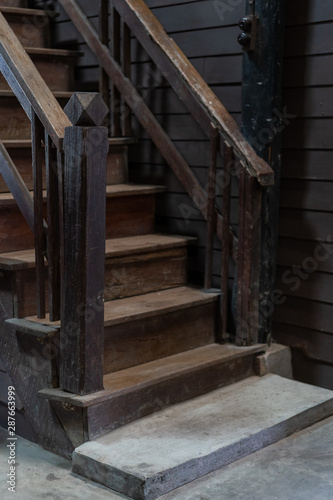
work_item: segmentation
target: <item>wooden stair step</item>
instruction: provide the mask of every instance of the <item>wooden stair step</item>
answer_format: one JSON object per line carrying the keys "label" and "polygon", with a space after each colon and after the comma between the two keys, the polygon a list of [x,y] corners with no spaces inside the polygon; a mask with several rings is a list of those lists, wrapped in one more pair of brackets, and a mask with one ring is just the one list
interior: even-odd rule
{"label": "wooden stair step", "polygon": [[[135,138],[128,137],[126,138],[109,138],[110,149],[107,159],[107,184],[123,184],[128,182],[128,146],[137,142]],[[2,141],[24,181],[28,189],[33,190],[31,139],[19,140],[13,140],[4,140]],[[8,187],[0,174],[0,193],[9,192]],[[43,168],[44,182],[44,189],[46,186],[46,174]]]}
{"label": "wooden stair step", "polygon": [[80,423],[86,426],[84,430],[88,439],[90,440],[128,423],[153,413],[171,405],[188,400],[232,383],[254,375],[254,360],[257,354],[265,350],[266,345],[258,345],[246,348],[240,348],[233,345],[227,345],[212,344],[117,372],[104,377],[104,384],[105,390],[86,396],[80,396],[72,395],[58,389],[47,389],[40,391],[39,395],[49,400],[58,415],[61,415],[61,405],[71,405],[75,410],[72,417],[81,418]]}
{"label": "wooden stair step", "polygon": [[[104,343],[104,374],[110,373],[192,349],[214,343],[217,332],[217,308],[220,295],[219,291],[208,293],[199,288],[188,286],[182,286],[156,292],[105,302],[104,323],[105,328]],[[53,324],[47,319],[39,319],[35,316],[27,319],[45,324]],[[92,302],[91,307],[95,307]]]}
{"label": "wooden stair step", "polygon": [[50,15],[54,17],[58,14],[53,12],[51,13],[44,10],[7,6],[0,6],[0,11],[4,16],[12,29],[24,47],[50,47],[50,31],[49,27]]}
{"label": "wooden stair step", "polygon": [[[106,197],[108,198],[129,197],[139,195],[148,195],[165,192],[166,187],[160,186],[143,185],[131,184],[119,184],[115,185],[106,185]],[[16,205],[16,201],[11,193],[0,193],[0,206]],[[48,193],[44,189],[43,194],[45,201]]]}
{"label": "wooden stair step", "polygon": [[[149,234],[141,236],[106,240],[105,287],[105,299],[108,300],[168,289],[181,286],[187,283],[187,246],[194,242],[195,238]],[[15,316],[19,318],[36,315],[36,290],[35,253],[34,249],[22,250],[24,251],[4,253],[0,254],[0,270],[9,275],[13,286],[13,294],[12,299],[15,306]]]}
{"label": "wooden stair step", "polygon": [[[31,123],[21,105],[12,91],[6,90],[0,90],[0,136],[1,140],[14,140],[31,139]],[[60,105],[64,107],[74,92],[53,92]]]}
{"label": "wooden stair step", "polygon": [[[51,90],[52,91],[69,91],[74,89],[74,69],[77,58],[78,58],[84,54],[81,52],[75,51],[33,47],[26,47],[25,49],[33,61],[37,69]],[[7,90],[10,88],[5,79],[1,74],[0,76],[0,90]]]}
{"label": "wooden stair step", "polygon": [[[165,188],[160,186],[145,186],[126,184],[117,184],[119,185],[107,186],[106,195],[106,239],[149,234],[154,232],[155,218],[155,194],[165,191]],[[0,213],[2,216],[0,219],[0,253],[29,249],[34,246],[34,241],[32,233],[17,205],[11,193],[2,193],[0,196]]]}
{"label": "wooden stair step", "polygon": [[105,307],[105,326],[109,327],[138,320],[142,321],[144,319],[154,317],[159,313],[166,314],[214,302],[218,299],[220,293],[207,293],[201,289],[195,287],[185,286],[158,292],[151,293],[119,300],[116,305],[115,302],[106,302]]}
{"label": "wooden stair step", "polygon": [[[112,258],[140,254],[144,252],[162,249],[182,247],[195,241],[195,238],[189,237],[174,236],[158,234],[149,234],[146,235],[106,240],[106,258]],[[32,248],[27,250],[4,253],[0,253],[0,269],[12,271],[35,267],[35,250]]]}

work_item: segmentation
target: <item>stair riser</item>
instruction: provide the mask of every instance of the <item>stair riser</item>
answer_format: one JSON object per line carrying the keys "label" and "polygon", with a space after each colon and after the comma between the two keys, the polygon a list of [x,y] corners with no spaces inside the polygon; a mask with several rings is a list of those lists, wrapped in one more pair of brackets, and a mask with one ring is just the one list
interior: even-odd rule
{"label": "stair riser", "polygon": [[214,342],[216,329],[216,303],[210,303],[201,306],[191,307],[178,311],[156,315],[151,317],[128,321],[119,325],[113,325],[105,328],[104,373],[110,373],[182,352],[194,348],[203,346]]}
{"label": "stair riser", "polygon": [[[183,248],[167,251],[162,251],[158,254],[149,254],[141,255],[140,258],[134,256],[130,257],[113,259],[109,258],[106,261],[106,289],[105,294],[106,300],[120,297],[129,297],[141,293],[145,293],[162,290],[168,288],[185,285],[187,281],[187,250]],[[7,274],[12,276],[15,291],[12,298],[14,306],[14,316],[18,318],[23,318],[36,315],[36,277],[34,268],[15,271],[6,271]],[[48,282],[46,282],[46,297],[48,297]],[[158,272],[155,270],[158,265]]]}
{"label": "stair riser", "polygon": [[108,258],[106,262],[105,291],[105,300],[110,300],[128,297],[185,285],[187,281],[187,248],[177,248],[175,249],[157,251],[133,256],[114,258]]}
{"label": "stair riser", "polygon": [[206,367],[191,374],[186,374],[170,379],[164,380],[157,385],[121,395],[111,400],[84,409],[87,416],[85,420],[88,426],[87,433],[89,441],[108,432],[145,416],[155,413],[168,406],[183,402],[254,375],[253,360],[252,355],[226,363],[218,363],[214,366]]}
{"label": "stair riser", "polygon": [[[73,90],[74,70],[75,60],[72,58],[58,57],[47,56],[43,58],[40,56],[31,55],[31,57],[41,75],[49,87],[53,91],[68,91]],[[10,90],[10,88],[3,76],[0,74],[0,90]]]}
{"label": "stair riser", "polygon": [[30,15],[18,13],[16,14],[8,13],[4,13],[4,16],[12,29],[24,47],[37,47],[42,48],[50,46],[50,41],[49,32],[50,34],[49,20],[47,16],[36,15],[33,13]]}
{"label": "stair riser", "polygon": [[[106,209],[106,237],[107,239],[147,234],[153,233],[154,227],[155,195],[147,195],[107,198]],[[0,206],[0,253],[29,249],[34,247],[34,239],[32,233],[23,216],[15,203]]]}
{"label": "stair riser", "polygon": [[[15,97],[5,97],[0,100],[0,136],[2,140],[31,140],[31,123],[20,104]],[[62,98],[58,100],[60,105],[64,107],[68,101],[68,99]]]}
{"label": "stair riser", "polygon": [[[111,146],[107,161],[107,184],[112,185],[126,183],[128,179],[127,156],[127,147]],[[8,151],[15,165],[29,190],[33,190],[32,162],[31,153],[31,148],[9,148]],[[8,188],[1,175],[0,176],[0,193],[4,193],[9,192]],[[46,188],[45,173],[45,169],[43,164],[44,184],[44,189]]]}

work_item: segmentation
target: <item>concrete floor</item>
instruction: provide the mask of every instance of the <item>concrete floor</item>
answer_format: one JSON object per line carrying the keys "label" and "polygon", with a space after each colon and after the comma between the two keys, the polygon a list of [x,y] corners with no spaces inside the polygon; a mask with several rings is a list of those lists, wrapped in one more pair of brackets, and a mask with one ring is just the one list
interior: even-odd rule
{"label": "concrete floor", "polygon": [[[164,496],[162,500],[333,500],[333,416],[310,428],[241,460],[225,468]],[[20,500],[119,500],[123,497],[103,487],[72,474],[70,462],[43,450],[37,446],[19,438],[17,442],[17,476],[16,497]],[[7,491],[6,477],[8,466],[7,432],[0,428],[0,499],[5,500],[13,499],[13,493]]]}

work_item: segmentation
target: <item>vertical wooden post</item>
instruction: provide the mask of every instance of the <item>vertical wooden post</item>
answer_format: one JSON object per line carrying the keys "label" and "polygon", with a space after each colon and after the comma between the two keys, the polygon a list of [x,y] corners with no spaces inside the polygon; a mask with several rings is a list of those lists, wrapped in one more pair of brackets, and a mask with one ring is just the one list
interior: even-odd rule
{"label": "vertical wooden post", "polygon": [[107,128],[99,126],[109,111],[100,94],[75,93],[67,105],[65,110],[74,126],[66,129],[64,140],[64,153],[65,157],[64,172],[64,294],[61,335],[60,370],[60,385],[63,390],[82,395],[101,390],[103,386],[104,316],[103,293],[104,289],[105,245],[106,161],[109,147]]}
{"label": "vertical wooden post", "polygon": [[224,177],[222,191],[223,200],[222,213],[223,217],[222,238],[221,286],[221,297],[222,339],[226,340],[228,336],[227,334],[228,314],[228,289],[229,267],[230,241],[230,214],[231,192],[231,176],[229,170],[235,158],[233,150],[228,143],[224,143]]}
{"label": "vertical wooden post", "polygon": [[[127,78],[131,79],[131,32],[129,28],[124,21],[122,24],[122,69],[124,74]],[[131,116],[131,112],[130,108],[126,104],[123,99],[122,106],[122,132],[123,136],[128,137],[132,136]]]}
{"label": "vertical wooden post", "polygon": [[[114,138],[115,137],[121,136],[121,95],[117,88],[113,84],[111,87],[111,113],[112,117],[111,134]],[[111,52],[112,56],[117,63],[121,64],[121,20],[120,16],[118,12],[115,8],[112,8],[112,31]]]}
{"label": "vertical wooden post", "polygon": [[[283,53],[285,7],[286,0],[257,0],[253,1],[247,0],[247,13],[258,17],[256,42],[254,51],[244,51],[243,68],[243,121],[242,130],[243,134],[258,154],[269,163],[275,173],[275,185],[264,189],[262,201],[262,227],[260,277],[260,309],[263,310],[274,287],[276,272],[278,237],[279,187],[281,164],[281,133],[284,127],[281,97],[281,88]],[[265,342],[271,331],[272,316],[261,315],[261,321],[259,330],[259,342]]]}
{"label": "vertical wooden post", "polygon": [[215,218],[216,183],[217,163],[217,156],[219,141],[219,133],[216,127],[211,123],[210,162],[208,173],[208,186],[207,193],[208,197],[207,214],[207,228],[206,247],[205,270],[205,275],[204,286],[206,290],[210,289],[212,285],[213,257],[213,244],[214,240]]}
{"label": "vertical wooden post", "polygon": [[44,129],[37,115],[33,111],[31,124],[32,138],[32,161],[34,185],[34,212],[35,216],[34,221],[35,250],[36,260],[36,266],[37,316],[44,319],[46,310],[45,305],[45,254],[46,250],[43,205],[43,175],[42,171],[43,167],[42,144],[42,140],[44,136]]}
{"label": "vertical wooden post", "polygon": [[[100,32],[100,40],[105,46],[109,47],[109,0],[100,0],[100,12],[99,16]],[[101,66],[100,72],[99,91],[108,107],[110,106],[110,80],[108,75]]]}
{"label": "vertical wooden post", "polygon": [[242,165],[240,177],[239,210],[240,215],[239,220],[239,226],[237,276],[237,308],[236,331],[236,345],[241,346],[248,346],[258,343],[259,311],[259,293],[260,259],[261,223],[261,200],[262,190],[256,179],[250,176]]}
{"label": "vertical wooden post", "polygon": [[61,284],[60,271],[60,207],[58,179],[57,150],[53,144],[51,139],[47,133],[45,133],[45,154],[47,182],[47,198],[48,202],[47,209],[48,214],[47,218],[48,226],[47,239],[49,294],[49,313],[51,322],[60,320],[60,288]]}

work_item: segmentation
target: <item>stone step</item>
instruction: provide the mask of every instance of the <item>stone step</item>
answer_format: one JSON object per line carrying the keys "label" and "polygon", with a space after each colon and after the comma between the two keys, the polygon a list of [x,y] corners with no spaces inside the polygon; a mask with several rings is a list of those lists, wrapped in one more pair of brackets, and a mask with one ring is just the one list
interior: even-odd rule
{"label": "stone step", "polygon": [[[137,142],[133,139],[129,138],[109,138],[110,147],[109,154],[107,158],[107,184],[123,184],[128,182],[128,146]],[[3,143],[7,150],[29,191],[33,189],[32,159],[31,144],[31,140],[26,139],[24,140],[4,140]],[[0,193],[5,193],[9,191],[8,188],[0,174]],[[43,168],[44,182],[44,189],[46,186],[46,178],[45,168]]]}
{"label": "stone step", "polygon": [[86,478],[91,479],[135,500],[153,500],[164,494],[253,453],[333,414],[333,392],[328,390],[304,384],[274,375],[267,375],[263,378],[253,377],[181,404],[169,408],[109,433],[93,441],[85,443],[76,449],[73,455],[73,472]]}
{"label": "stone step", "polygon": [[[158,186],[151,186],[126,184],[108,185],[105,193],[107,197],[106,208],[106,239],[149,234],[154,232],[155,210],[155,194],[165,191],[165,188]],[[0,253],[10,252],[28,249],[34,247],[34,240],[33,235],[18,207],[13,197],[10,193],[2,193],[0,196]]]}
{"label": "stone step", "polygon": [[41,48],[50,46],[50,16],[55,14],[39,9],[18,8],[15,6],[0,6],[0,11],[3,15],[18,38],[24,47],[39,47]]}
{"label": "stone step", "polygon": [[[77,60],[83,53],[67,50],[62,50],[45,48],[27,47],[26,50],[36,66],[37,69],[49,87],[51,91],[73,91],[74,87],[74,69]],[[0,90],[9,90],[10,88],[5,79],[1,74],[0,76]]]}
{"label": "stone step", "polygon": [[[71,426],[67,428],[72,436],[74,430],[80,428],[81,432],[76,432],[76,436],[86,436],[86,440],[90,440],[138,419],[159,411],[163,408],[182,402],[251,376],[254,375],[254,360],[258,353],[264,351],[266,346],[261,345],[245,348],[240,348],[233,345],[225,345],[211,344],[110,374],[104,376],[104,391],[85,396],[75,396],[57,389],[45,389],[39,393],[41,397],[48,399],[59,418],[66,419],[69,423],[68,414],[63,414],[62,408],[66,407],[71,408],[73,412]],[[83,442],[81,437],[80,443],[73,438],[73,443],[75,447]]]}
{"label": "stone step", "polygon": [[[106,300],[127,297],[167,289],[184,285],[187,281],[187,246],[196,239],[185,237],[160,235],[156,234],[150,234],[139,236],[106,240],[105,294]],[[0,254],[0,268],[12,283],[13,291],[14,313],[17,318],[23,318],[36,315],[36,292],[35,253],[34,248],[22,251],[4,253]]]}

